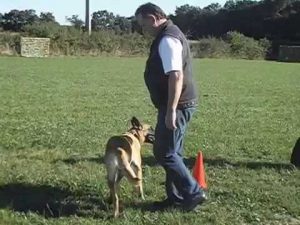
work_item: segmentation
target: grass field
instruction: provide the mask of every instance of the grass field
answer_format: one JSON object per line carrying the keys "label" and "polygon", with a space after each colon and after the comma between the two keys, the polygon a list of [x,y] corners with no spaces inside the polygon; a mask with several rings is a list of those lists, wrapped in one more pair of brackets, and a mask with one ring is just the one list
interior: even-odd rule
{"label": "grass field", "polygon": [[226,60],[194,60],[195,78],[202,102],[189,127],[185,145],[186,164],[191,168],[198,150],[202,148],[205,159],[205,166],[209,189],[209,201],[201,207],[198,212],[183,213],[178,210],[157,213],[147,212],[147,207],[152,201],[164,198],[164,171],[156,165],[150,146],[145,146],[143,154],[144,164],[144,187],[147,201],[141,203],[133,196],[131,186],[122,181],[121,196],[124,206],[124,215],[119,219],[110,219],[111,211],[105,200],[108,192],[105,180],[105,171],[102,161],[103,152],[106,140],[112,135],[122,133],[128,128],[130,119],[133,115],[144,121],[155,125],[156,113],[150,102],[143,80],[144,58],[61,58],[39,59],[9,58],[2,57],[0,61],[0,224],[7,225],[30,224],[51,224],[55,225],[84,224],[170,224],[174,225],[185,224],[300,224],[300,172],[289,164],[291,151],[300,134],[300,64],[288,64],[260,61]]}

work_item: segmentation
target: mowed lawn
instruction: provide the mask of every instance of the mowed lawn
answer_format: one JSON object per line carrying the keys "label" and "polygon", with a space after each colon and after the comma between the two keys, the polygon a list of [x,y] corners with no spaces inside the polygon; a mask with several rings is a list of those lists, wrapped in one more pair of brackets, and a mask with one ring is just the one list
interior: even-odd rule
{"label": "mowed lawn", "polygon": [[143,147],[145,202],[139,201],[133,193],[132,188],[125,180],[121,183],[120,194],[124,211],[120,219],[111,219],[111,209],[106,200],[108,193],[105,177],[106,173],[103,163],[104,145],[110,136],[124,132],[128,128],[131,117],[136,116],[141,120],[156,125],[156,111],[152,106],[143,79],[145,58],[60,58],[38,59],[12,58],[0,57],[0,224],[10,225],[23,224],[51,224],[55,225],[84,224],[170,224],[174,225],[179,224],[300,224],[300,172],[289,164],[292,149],[300,135],[300,64],[258,61],[194,59],[195,78],[200,98],[200,105],[189,127],[185,144],[185,156],[187,165],[192,168],[198,149],[203,150],[210,199],[195,212],[183,213],[178,210],[154,213],[147,210],[152,201],[164,198],[164,170],[157,166],[149,145]]}

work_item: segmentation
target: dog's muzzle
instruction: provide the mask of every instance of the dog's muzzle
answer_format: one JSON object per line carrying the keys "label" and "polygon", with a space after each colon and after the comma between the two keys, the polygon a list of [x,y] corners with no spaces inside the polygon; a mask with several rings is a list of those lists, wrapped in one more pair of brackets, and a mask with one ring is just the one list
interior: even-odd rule
{"label": "dog's muzzle", "polygon": [[155,141],[155,135],[151,133],[150,133],[146,135],[145,142],[148,143],[153,144]]}

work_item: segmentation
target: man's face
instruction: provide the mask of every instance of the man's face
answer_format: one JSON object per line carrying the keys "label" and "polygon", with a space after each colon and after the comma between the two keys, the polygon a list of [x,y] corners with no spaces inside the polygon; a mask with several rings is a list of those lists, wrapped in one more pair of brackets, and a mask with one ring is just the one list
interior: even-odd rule
{"label": "man's face", "polygon": [[155,36],[156,24],[156,20],[154,16],[153,15],[149,15],[145,17],[144,17],[140,14],[139,13],[136,17],[136,19],[138,23],[139,26],[141,27],[143,35],[148,35]]}

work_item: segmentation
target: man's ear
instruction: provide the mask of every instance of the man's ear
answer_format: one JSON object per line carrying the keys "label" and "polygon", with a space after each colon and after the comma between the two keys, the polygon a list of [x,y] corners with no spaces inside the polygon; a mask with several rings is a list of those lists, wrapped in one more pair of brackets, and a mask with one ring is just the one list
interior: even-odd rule
{"label": "man's ear", "polygon": [[151,22],[152,26],[154,24],[156,24],[157,18],[153,15],[149,14],[151,15],[147,15],[147,19]]}
{"label": "man's ear", "polygon": [[133,116],[131,120],[131,123],[134,128],[142,129],[142,125],[137,118]]}

